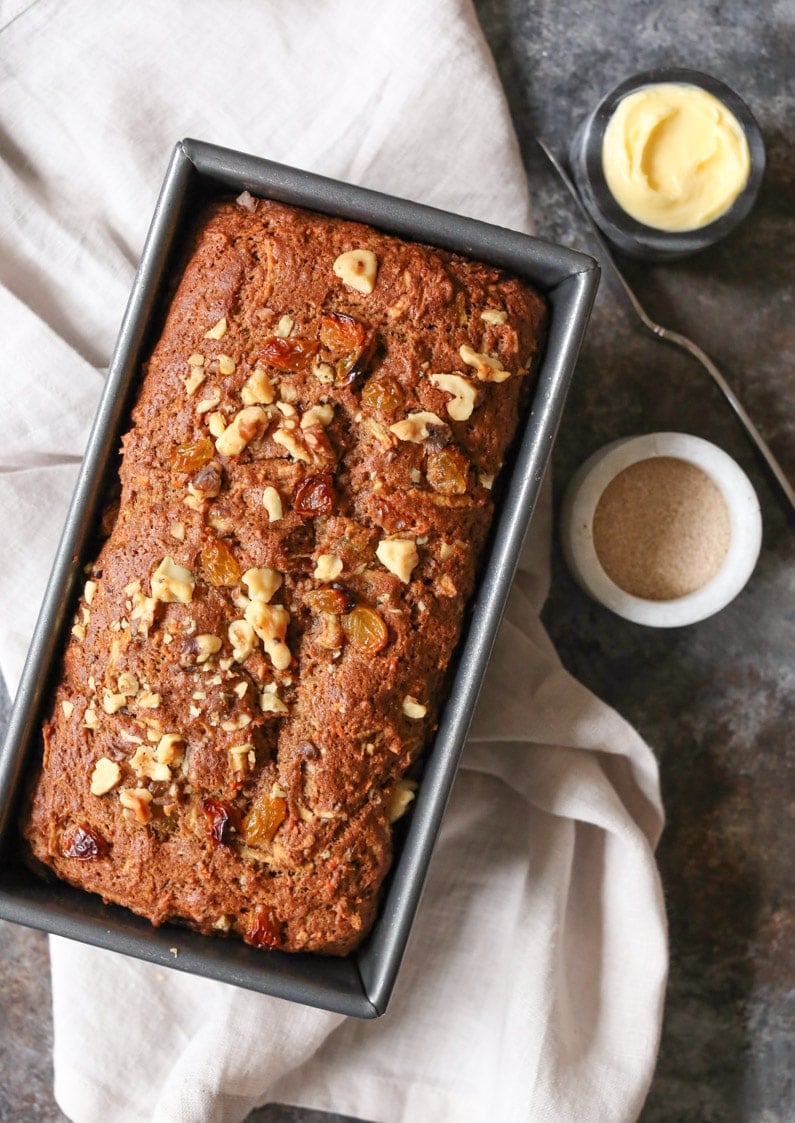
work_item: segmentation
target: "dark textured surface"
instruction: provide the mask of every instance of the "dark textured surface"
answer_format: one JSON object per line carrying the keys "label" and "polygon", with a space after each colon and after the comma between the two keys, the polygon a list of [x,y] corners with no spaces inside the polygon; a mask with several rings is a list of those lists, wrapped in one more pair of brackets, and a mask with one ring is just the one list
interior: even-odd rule
{"label": "dark textured surface", "polygon": [[[792,1073],[795,1069],[792,845],[795,612],[792,528],[724,400],[692,361],[641,333],[608,274],[603,283],[556,452],[556,497],[576,466],[594,449],[619,436],[668,428],[689,431],[720,444],[748,473],[762,501],[764,540],[759,566],[744,593],[717,617],[690,628],[658,633],[621,621],[586,598],[569,578],[554,547],[553,592],[544,617],[568,668],[633,722],[658,752],[668,819],[660,853],[671,927],[671,974],[661,1053],[642,1123],[784,1123],[795,1115]],[[795,4],[790,0],[755,6],[736,0],[711,5],[690,0],[668,8],[650,3],[517,0],[478,0],[479,13],[505,83],[527,164],[539,232],[593,252],[585,228],[531,140],[538,133],[562,154],[574,127],[596,98],[628,74],[658,65],[682,65],[708,71],[736,88],[755,112],[768,146],[768,174],[756,210],[730,240],[696,258],[655,268],[629,263],[626,270],[652,314],[667,325],[694,336],[723,369],[789,473],[795,478],[795,320],[791,298],[795,274],[795,65]],[[43,936],[0,924],[0,1120],[62,1120],[52,1101],[46,951]],[[273,1106],[250,1116],[259,1123],[332,1123],[340,1117]]]}

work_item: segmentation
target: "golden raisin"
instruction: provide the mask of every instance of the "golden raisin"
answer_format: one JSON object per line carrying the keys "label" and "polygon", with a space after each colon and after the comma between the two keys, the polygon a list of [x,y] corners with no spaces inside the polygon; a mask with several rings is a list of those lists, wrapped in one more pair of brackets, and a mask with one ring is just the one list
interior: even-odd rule
{"label": "golden raisin", "polygon": [[267,846],[272,840],[279,827],[287,816],[287,805],[285,800],[281,797],[264,794],[257,799],[244,821],[244,836],[247,845],[261,848]]}
{"label": "golden raisin", "polygon": [[322,344],[336,355],[360,352],[365,340],[365,327],[353,317],[344,313],[331,312],[322,316],[320,330],[320,339]]}
{"label": "golden raisin", "polygon": [[265,340],[258,357],[267,364],[280,370],[297,371],[304,368],[308,360],[317,352],[318,344],[314,341],[302,338],[294,338],[286,339],[274,336]]}
{"label": "golden raisin", "polygon": [[331,513],[336,501],[336,495],[333,485],[333,476],[329,473],[322,473],[305,478],[299,486],[295,495],[294,508],[299,514],[307,516],[324,515]]}
{"label": "golden raisin", "polygon": [[227,835],[230,813],[229,808],[221,802],[213,798],[205,798],[200,805],[205,817],[205,826],[207,837],[215,847],[227,843]]}
{"label": "golden raisin", "polygon": [[250,945],[263,948],[274,948],[279,946],[280,942],[279,929],[272,910],[268,910],[260,906],[256,911],[252,924],[246,933],[245,939]]}
{"label": "golden raisin", "polygon": [[355,388],[370,374],[376,354],[376,339],[373,334],[366,340],[361,349],[352,353],[337,364],[338,384]]}
{"label": "golden raisin", "polygon": [[314,590],[307,594],[306,600],[314,610],[340,615],[348,614],[354,609],[356,602],[355,595],[343,586],[335,582],[323,588]]}
{"label": "golden raisin", "polygon": [[428,454],[426,470],[428,482],[434,490],[443,494],[463,494],[467,491],[469,462],[462,451],[451,446],[447,446]]}
{"label": "golden raisin", "polygon": [[208,437],[204,437],[196,441],[178,446],[172,457],[172,465],[175,471],[188,474],[193,474],[206,465],[215,456],[215,450],[212,440]]}
{"label": "golden raisin", "polygon": [[379,411],[390,415],[395,413],[403,403],[403,394],[399,386],[394,380],[385,377],[381,379],[372,378],[366,384],[362,392],[361,401],[363,406],[372,411]]}
{"label": "golden raisin", "polygon": [[358,605],[353,611],[341,618],[342,627],[348,641],[361,653],[367,655],[373,655],[383,650],[388,641],[388,631],[384,620],[376,610],[364,605]]}
{"label": "golden raisin", "polygon": [[84,824],[78,824],[68,827],[64,832],[61,839],[61,850],[64,857],[85,861],[101,857],[107,851],[107,844],[98,832]]}
{"label": "golden raisin", "polygon": [[235,585],[241,578],[241,568],[228,546],[221,540],[214,537],[208,537],[201,551],[201,566],[204,577],[209,584],[218,587]]}

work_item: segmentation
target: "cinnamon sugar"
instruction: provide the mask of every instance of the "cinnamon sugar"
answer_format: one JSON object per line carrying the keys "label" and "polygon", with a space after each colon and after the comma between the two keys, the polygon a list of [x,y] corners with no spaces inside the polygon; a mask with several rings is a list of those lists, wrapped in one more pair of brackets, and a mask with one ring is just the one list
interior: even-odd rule
{"label": "cinnamon sugar", "polygon": [[671,600],[690,594],[705,585],[718,571],[728,551],[731,529],[728,507],[718,487],[702,469],[687,461],[673,457],[660,456],[638,461],[625,469],[611,481],[599,499],[593,518],[594,547],[602,567],[613,582],[630,595],[653,601]]}

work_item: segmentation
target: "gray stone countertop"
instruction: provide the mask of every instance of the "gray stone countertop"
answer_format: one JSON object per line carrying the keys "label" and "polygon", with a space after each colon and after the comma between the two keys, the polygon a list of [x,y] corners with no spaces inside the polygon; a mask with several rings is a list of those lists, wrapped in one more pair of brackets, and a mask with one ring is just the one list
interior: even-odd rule
{"label": "gray stone countertop", "polygon": [[[658,754],[668,822],[659,853],[670,921],[671,971],[660,1057],[642,1123],[682,1121],[780,1123],[795,1117],[793,878],[792,862],[795,627],[793,526],[730,410],[696,363],[641,332],[607,268],[555,451],[556,500],[575,468],[596,448],[620,436],[666,429],[687,431],[713,441],[735,458],[750,476],[763,506],[764,536],[761,558],[747,589],[723,612],[693,627],[656,631],[623,622],[586,597],[572,581],[554,544],[552,593],[543,616],[567,667],[636,726]],[[795,144],[795,1],[781,0],[758,6],[735,0],[707,4],[691,0],[664,6],[640,0],[477,0],[478,12],[505,85],[524,155],[540,234],[594,253],[587,230],[533,142],[539,134],[561,155],[575,127],[599,97],[626,76],[657,65],[679,65],[706,71],[735,87],[757,116],[767,145],[768,173],[757,207],[725,243],[694,258],[660,267],[621,262],[653,318],[694,337],[721,367],[789,474],[795,479]],[[51,1036],[46,941],[42,935],[0,923],[0,1120],[63,1120],[51,1093]],[[253,1114],[250,1123],[343,1123],[340,1117],[271,1105]]]}

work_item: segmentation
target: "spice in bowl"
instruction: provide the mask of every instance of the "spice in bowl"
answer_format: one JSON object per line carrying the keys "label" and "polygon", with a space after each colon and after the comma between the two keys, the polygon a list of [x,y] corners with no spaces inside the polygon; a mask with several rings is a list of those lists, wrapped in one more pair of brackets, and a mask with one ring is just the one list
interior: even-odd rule
{"label": "spice in bowl", "polygon": [[666,628],[696,622],[720,610],[741,591],[753,571],[761,545],[761,518],[758,501],[747,476],[726,453],[703,439],[682,433],[659,433],[617,441],[592,455],[574,476],[566,491],[561,516],[561,538],[568,566],[583,588],[606,607],[631,621]]}
{"label": "spice in bowl", "polygon": [[634,596],[655,601],[671,600],[693,593],[714,577],[726,557],[731,535],[729,511],[719,488],[703,470],[688,461],[666,456],[641,460],[626,468],[608,484],[597,503],[593,521],[594,548],[604,570],[616,585]]}

